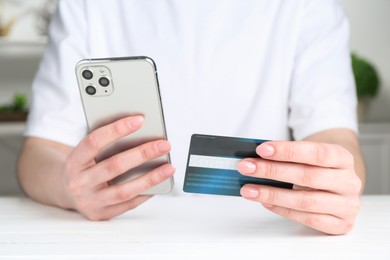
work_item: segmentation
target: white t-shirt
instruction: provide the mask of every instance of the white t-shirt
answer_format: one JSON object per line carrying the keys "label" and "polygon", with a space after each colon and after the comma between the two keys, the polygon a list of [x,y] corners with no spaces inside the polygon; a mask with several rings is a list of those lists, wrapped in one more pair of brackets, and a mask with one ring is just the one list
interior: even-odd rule
{"label": "white t-shirt", "polygon": [[87,132],[87,128],[75,76],[75,65],[80,59],[122,56],[149,56],[156,61],[165,115],[168,136],[173,146],[171,156],[173,164],[177,167],[176,179],[180,189],[182,184],[190,137],[194,133],[247,137],[262,139],[290,139],[290,129],[294,139],[301,139],[321,130],[338,127],[357,130],[355,110],[356,98],[348,44],[349,32],[348,22],[338,0],[296,0],[292,1],[274,0],[249,0],[213,1],[205,0],[139,1],[69,0],[59,2],[59,10],[54,17],[50,29],[49,42],[33,85],[33,97],[26,135],[40,137],[75,146]]}

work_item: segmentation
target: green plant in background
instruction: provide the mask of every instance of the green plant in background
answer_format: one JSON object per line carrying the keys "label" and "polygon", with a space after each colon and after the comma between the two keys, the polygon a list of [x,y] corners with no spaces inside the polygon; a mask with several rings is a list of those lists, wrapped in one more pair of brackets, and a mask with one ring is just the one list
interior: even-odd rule
{"label": "green plant in background", "polygon": [[0,112],[12,112],[27,113],[28,110],[27,105],[27,97],[25,94],[17,93],[14,97],[11,103],[0,106]]}
{"label": "green plant in background", "polygon": [[351,54],[352,62],[352,66],[353,72],[355,79],[358,99],[365,98],[372,98],[376,96],[378,92],[380,85],[380,80],[376,69],[370,62],[354,53]]}

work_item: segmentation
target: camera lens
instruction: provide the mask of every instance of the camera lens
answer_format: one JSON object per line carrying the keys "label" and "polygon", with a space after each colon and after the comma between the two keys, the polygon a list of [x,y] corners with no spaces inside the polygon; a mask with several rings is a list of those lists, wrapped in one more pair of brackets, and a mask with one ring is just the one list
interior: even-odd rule
{"label": "camera lens", "polygon": [[99,84],[103,87],[107,87],[110,83],[109,79],[105,77],[101,77],[100,79],[99,77]]}
{"label": "camera lens", "polygon": [[85,90],[87,94],[92,95],[96,94],[96,88],[95,87],[90,85],[91,86],[87,86]]}
{"label": "camera lens", "polygon": [[88,70],[84,70],[82,73],[83,78],[87,80],[88,80],[92,79],[93,75],[92,71],[87,69]]}

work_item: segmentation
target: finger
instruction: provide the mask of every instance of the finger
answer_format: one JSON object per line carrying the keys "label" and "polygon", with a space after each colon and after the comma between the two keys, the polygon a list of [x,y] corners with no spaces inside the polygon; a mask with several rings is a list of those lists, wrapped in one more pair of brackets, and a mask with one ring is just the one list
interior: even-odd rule
{"label": "finger", "polygon": [[89,185],[98,185],[102,183],[107,182],[124,173],[130,169],[132,169],[146,162],[159,157],[166,154],[170,151],[171,147],[169,142],[165,140],[158,140],[143,144],[139,146],[115,155],[109,158],[98,163],[95,167],[87,169],[84,173],[80,178],[82,178],[81,183],[89,183]]}
{"label": "finger", "polygon": [[138,195],[168,179],[174,174],[175,168],[169,164],[161,166],[144,175],[142,175],[128,182],[121,184],[108,186],[108,187],[99,191],[98,196],[99,200],[104,201],[104,205],[115,205],[132,199],[138,196]]}
{"label": "finger", "polygon": [[237,170],[242,174],[248,176],[276,180],[286,182],[305,187],[323,190],[327,190],[335,193],[344,194],[356,194],[360,192],[361,182],[356,175],[348,170],[340,169],[332,169],[313,166],[312,165],[282,162],[260,159],[243,159],[237,166]]}
{"label": "finger", "polygon": [[359,197],[357,196],[353,198],[346,197],[321,191],[301,191],[284,189],[259,185],[248,184],[243,186],[241,190],[241,194],[245,198],[269,205],[278,206],[295,210],[313,213],[318,213],[332,215],[339,218],[348,218],[355,217],[359,210],[360,204]]}
{"label": "finger", "polygon": [[132,210],[136,208],[148,200],[152,197],[154,196],[151,195],[140,195],[130,200],[114,205],[106,207],[102,209],[100,214],[97,217],[99,218],[96,220],[106,220],[111,219],[124,213],[130,210]]}
{"label": "finger", "polygon": [[78,162],[82,166],[89,166],[91,161],[94,161],[95,157],[101,152],[103,148],[117,140],[121,138],[134,132],[140,128],[143,122],[143,116],[133,116],[131,117],[127,117],[116,121],[112,123],[99,128],[95,130],[89,134],[83,139],[81,141],[71,154],[72,159]]}
{"label": "finger", "polygon": [[292,209],[276,206],[270,207],[264,206],[269,210],[279,215],[312,228],[318,230],[327,234],[336,235],[340,235],[348,233],[353,227],[355,219],[341,219],[330,215],[304,212]]}
{"label": "finger", "polygon": [[301,163],[306,164],[324,167],[335,168],[353,168],[354,161],[352,154],[343,147],[338,145],[305,141],[271,141],[260,144],[257,148],[256,151],[259,156],[266,159],[278,161]]}

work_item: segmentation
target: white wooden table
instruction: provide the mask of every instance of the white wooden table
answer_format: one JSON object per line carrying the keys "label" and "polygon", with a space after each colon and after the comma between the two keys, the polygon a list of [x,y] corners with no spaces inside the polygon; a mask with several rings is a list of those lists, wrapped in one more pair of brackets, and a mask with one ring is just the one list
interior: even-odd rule
{"label": "white wooden table", "polygon": [[277,216],[258,205],[236,197],[206,196],[166,196],[156,197],[134,210],[109,221],[99,222],[92,222],[85,219],[77,213],[39,204],[25,198],[7,197],[0,197],[0,258],[11,259],[167,259],[238,259],[250,256],[255,259],[390,259],[390,196],[364,196],[362,200],[362,208],[355,227],[349,234],[342,236],[328,236]]}

